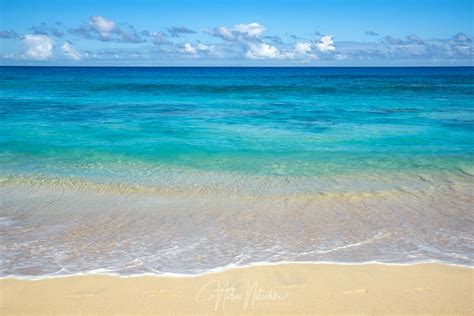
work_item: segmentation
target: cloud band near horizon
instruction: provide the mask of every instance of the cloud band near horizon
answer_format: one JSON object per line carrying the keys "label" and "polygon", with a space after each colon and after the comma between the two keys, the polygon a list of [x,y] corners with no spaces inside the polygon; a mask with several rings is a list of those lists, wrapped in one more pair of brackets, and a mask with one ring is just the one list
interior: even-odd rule
{"label": "cloud band near horizon", "polygon": [[[0,40],[21,43],[20,48],[14,51],[3,52],[1,58],[3,64],[26,64],[30,62],[56,64],[79,64],[84,65],[101,63],[128,64],[148,62],[152,65],[155,60],[166,61],[197,62],[250,61],[308,65],[324,62],[371,62],[376,63],[409,60],[413,61],[454,62],[471,65],[474,50],[470,35],[460,31],[448,38],[423,39],[415,34],[408,34],[403,38],[398,38],[391,35],[380,35],[377,31],[369,30],[364,33],[368,41],[337,41],[337,34],[322,34],[314,31],[312,36],[307,38],[296,34],[274,34],[259,22],[242,23],[231,26],[214,26],[196,30],[183,26],[169,26],[160,31],[140,30],[125,22],[118,22],[101,15],[95,15],[88,18],[87,22],[76,26],[66,26],[63,22],[45,23],[31,27],[25,32],[9,29],[0,31]],[[92,48],[83,48],[91,43],[99,43],[102,47]],[[82,48],[77,48],[76,42],[82,42]]]}

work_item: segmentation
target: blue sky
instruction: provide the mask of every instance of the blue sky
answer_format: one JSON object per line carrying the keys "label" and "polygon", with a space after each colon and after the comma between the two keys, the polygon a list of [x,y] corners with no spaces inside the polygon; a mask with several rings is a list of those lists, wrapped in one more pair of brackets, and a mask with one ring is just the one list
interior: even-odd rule
{"label": "blue sky", "polygon": [[1,0],[0,43],[0,63],[4,65],[79,65],[212,66],[387,66],[472,65],[473,43],[473,1],[459,0],[337,1],[298,0],[288,1],[241,1],[151,1],[147,0],[125,1],[58,1]]}

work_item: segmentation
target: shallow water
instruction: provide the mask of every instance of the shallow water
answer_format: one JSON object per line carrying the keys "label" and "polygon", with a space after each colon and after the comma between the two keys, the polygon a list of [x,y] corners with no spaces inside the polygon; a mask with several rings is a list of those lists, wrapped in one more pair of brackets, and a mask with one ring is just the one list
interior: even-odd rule
{"label": "shallow water", "polygon": [[36,276],[101,271],[120,273],[199,273],[220,267],[265,262],[296,261],[349,263],[360,262],[413,263],[432,260],[472,266],[474,258],[474,216],[472,211],[474,166],[473,114],[474,70],[470,68],[100,68],[4,68],[0,72],[0,196],[1,268],[3,276]]}

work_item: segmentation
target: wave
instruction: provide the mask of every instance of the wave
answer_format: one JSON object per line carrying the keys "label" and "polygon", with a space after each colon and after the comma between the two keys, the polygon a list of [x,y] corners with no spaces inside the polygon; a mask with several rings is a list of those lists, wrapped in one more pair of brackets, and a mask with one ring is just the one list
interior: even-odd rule
{"label": "wave", "polygon": [[267,262],[255,262],[243,265],[233,264],[229,264],[225,266],[207,269],[196,273],[184,273],[162,272],[159,271],[151,272],[124,274],[118,273],[113,270],[103,269],[96,269],[84,272],[70,273],[65,273],[64,269],[59,270],[58,272],[47,274],[34,276],[30,275],[22,275],[16,274],[0,276],[0,279],[35,280],[84,276],[110,276],[122,278],[143,277],[151,276],[152,277],[163,277],[192,278],[212,274],[220,273],[236,269],[245,269],[254,267],[265,266],[292,265],[336,265],[349,266],[372,265],[399,266],[407,266],[427,264],[439,264],[456,267],[474,269],[474,265],[468,265],[433,259],[434,260],[423,260],[407,262],[368,261],[354,262],[322,261],[289,261]]}

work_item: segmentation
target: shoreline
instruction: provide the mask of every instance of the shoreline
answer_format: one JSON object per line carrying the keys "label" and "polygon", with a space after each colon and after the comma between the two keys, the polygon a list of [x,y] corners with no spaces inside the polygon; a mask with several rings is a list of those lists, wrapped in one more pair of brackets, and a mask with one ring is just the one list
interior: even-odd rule
{"label": "shoreline", "polygon": [[388,313],[473,314],[474,308],[471,303],[474,292],[474,272],[472,268],[433,263],[404,265],[370,264],[335,264],[282,263],[239,267],[193,276],[174,277],[163,275],[122,277],[103,275],[94,275],[55,277],[40,280],[0,279],[1,314],[44,313],[52,314],[69,313],[85,314],[144,313],[267,313],[357,313],[361,314]]}
{"label": "shoreline", "polygon": [[215,274],[224,273],[231,270],[246,269],[257,267],[295,265],[295,266],[302,265],[347,266],[388,266],[399,267],[425,265],[432,265],[430,264],[459,268],[472,269],[474,273],[474,266],[446,262],[435,260],[428,260],[426,261],[401,263],[395,262],[363,261],[365,262],[340,262],[320,261],[316,262],[308,261],[289,261],[267,262],[256,262],[244,265],[238,265],[232,264],[225,266],[213,268],[200,272],[192,273],[162,272],[163,273],[150,272],[123,274],[111,271],[98,271],[106,269],[100,269],[83,272],[78,272],[67,274],[56,273],[41,275],[16,275],[0,276],[0,280],[10,280],[37,281],[60,278],[81,277],[97,276],[114,277],[126,279],[129,278],[150,277],[177,278],[197,278]]}

